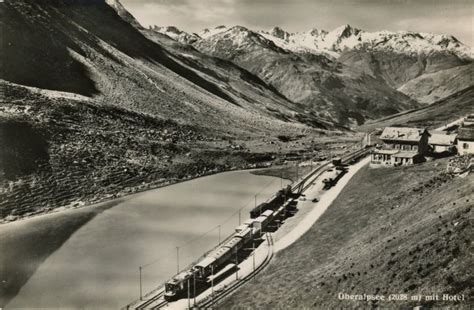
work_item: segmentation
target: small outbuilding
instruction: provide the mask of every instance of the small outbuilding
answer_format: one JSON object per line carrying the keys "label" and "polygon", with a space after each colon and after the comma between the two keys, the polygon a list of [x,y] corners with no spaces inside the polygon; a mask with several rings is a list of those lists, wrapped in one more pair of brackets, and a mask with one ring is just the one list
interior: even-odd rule
{"label": "small outbuilding", "polygon": [[474,154],[474,127],[463,127],[459,129],[459,132],[457,136],[457,148],[459,155],[472,154]]}
{"label": "small outbuilding", "polygon": [[433,153],[438,154],[446,152],[453,152],[456,145],[456,135],[454,134],[448,134],[444,131],[430,131],[430,136],[428,142],[428,143],[431,147]]}
{"label": "small outbuilding", "polygon": [[471,114],[469,115],[464,118],[463,125],[466,126],[474,126],[474,114]]}

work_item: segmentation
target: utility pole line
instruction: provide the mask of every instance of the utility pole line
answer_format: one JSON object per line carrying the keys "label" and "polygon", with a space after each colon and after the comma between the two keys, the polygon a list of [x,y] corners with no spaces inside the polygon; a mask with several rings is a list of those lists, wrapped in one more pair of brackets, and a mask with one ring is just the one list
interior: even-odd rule
{"label": "utility pole line", "polygon": [[238,279],[238,261],[237,248],[235,248],[235,259],[236,275],[236,282]]}
{"label": "utility pole line", "polygon": [[213,278],[214,272],[214,267],[215,266],[211,265],[211,295],[213,300],[214,296],[214,276]]}
{"label": "utility pole line", "polygon": [[188,305],[188,309],[191,309],[190,300],[190,280],[188,277],[187,282],[187,293]]}
{"label": "utility pole line", "polygon": [[194,290],[193,294],[194,300],[193,306],[197,305],[196,304],[196,273],[194,273],[193,276],[193,292]]}
{"label": "utility pole line", "polygon": [[255,279],[255,247],[254,240],[252,240],[252,248],[253,264],[253,279]]}
{"label": "utility pole line", "polygon": [[142,266],[139,266],[139,273],[140,289],[140,300],[143,300],[142,289]]}
{"label": "utility pole line", "polygon": [[283,188],[283,183],[282,185],[283,177],[283,170],[280,170],[280,188]]}
{"label": "utility pole line", "polygon": [[179,247],[176,247],[177,253],[177,272],[178,274],[180,270],[179,263]]}

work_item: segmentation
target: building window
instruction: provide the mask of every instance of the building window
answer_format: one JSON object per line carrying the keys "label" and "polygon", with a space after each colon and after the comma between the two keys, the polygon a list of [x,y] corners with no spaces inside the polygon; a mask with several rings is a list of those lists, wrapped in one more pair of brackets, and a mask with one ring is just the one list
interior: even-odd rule
{"label": "building window", "polygon": [[463,143],[463,149],[468,149],[469,148],[469,144],[467,143]]}

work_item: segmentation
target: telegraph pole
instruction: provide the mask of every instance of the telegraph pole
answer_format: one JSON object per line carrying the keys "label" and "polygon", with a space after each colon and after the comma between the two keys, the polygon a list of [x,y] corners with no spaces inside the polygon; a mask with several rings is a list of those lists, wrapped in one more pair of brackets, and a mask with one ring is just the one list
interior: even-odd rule
{"label": "telegraph pole", "polygon": [[193,273],[193,291],[194,291],[193,293],[194,301],[193,305],[196,305],[196,273]]}
{"label": "telegraph pole", "polygon": [[253,279],[255,279],[255,247],[254,240],[252,240],[252,248],[253,264]]}
{"label": "telegraph pole", "polygon": [[238,279],[238,259],[237,252],[237,248],[235,248],[235,259],[236,275],[236,282]]}
{"label": "telegraph pole", "polygon": [[299,163],[300,162],[296,161],[296,180],[300,179],[299,178]]}
{"label": "telegraph pole", "polygon": [[211,265],[211,295],[213,299],[214,295],[214,276],[213,278],[214,272],[214,267],[215,266]]}
{"label": "telegraph pole", "polygon": [[176,247],[177,253],[177,272],[178,274],[180,270],[179,265],[179,247]]}
{"label": "telegraph pole", "polygon": [[187,293],[188,305],[188,309],[191,309],[190,304],[190,280],[188,277],[187,282]]}
{"label": "telegraph pole", "polygon": [[283,181],[283,170],[280,170],[280,188],[283,188],[282,179]]}
{"label": "telegraph pole", "polygon": [[241,209],[239,209],[238,219],[239,221],[239,227],[241,224]]}
{"label": "telegraph pole", "polygon": [[218,229],[219,241],[218,243],[220,246],[221,242],[221,225],[218,225]]}
{"label": "telegraph pole", "polygon": [[142,266],[139,266],[139,273],[140,289],[140,300],[143,300],[142,291]]}

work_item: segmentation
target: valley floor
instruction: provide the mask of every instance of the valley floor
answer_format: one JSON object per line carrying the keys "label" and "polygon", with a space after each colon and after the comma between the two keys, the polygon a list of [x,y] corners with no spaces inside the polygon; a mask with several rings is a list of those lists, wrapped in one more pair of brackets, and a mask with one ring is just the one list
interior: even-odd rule
{"label": "valley floor", "polygon": [[[419,165],[393,168],[377,168],[365,167],[354,176],[335,201],[306,234],[294,244],[278,254],[271,265],[253,282],[238,292],[221,305],[222,310],[230,307],[263,309],[312,307],[328,309],[338,307],[369,307],[442,306],[455,305],[460,308],[469,308],[472,304],[472,284],[474,280],[470,268],[470,262],[472,228],[470,224],[472,218],[474,175],[453,178],[445,173],[447,159],[440,159]],[[384,295],[387,299],[390,294],[406,294],[409,298],[414,295],[446,294],[463,296],[464,301],[429,301],[424,298],[420,301],[361,301],[339,300],[338,293]]]}

